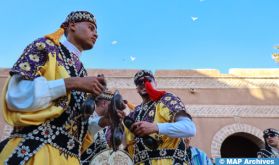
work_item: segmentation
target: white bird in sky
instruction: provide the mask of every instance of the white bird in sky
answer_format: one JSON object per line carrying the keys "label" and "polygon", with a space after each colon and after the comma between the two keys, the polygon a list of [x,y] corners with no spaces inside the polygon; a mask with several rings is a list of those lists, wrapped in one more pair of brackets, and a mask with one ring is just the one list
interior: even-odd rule
{"label": "white bird in sky", "polygon": [[130,58],[132,62],[136,60],[136,57],[132,56],[130,56]]}
{"label": "white bird in sky", "polygon": [[114,42],[113,40],[111,44],[114,45],[118,43],[118,41],[114,40]]}
{"label": "white bird in sky", "polygon": [[193,21],[195,21],[199,18],[197,17],[195,17],[193,16],[191,17]]}

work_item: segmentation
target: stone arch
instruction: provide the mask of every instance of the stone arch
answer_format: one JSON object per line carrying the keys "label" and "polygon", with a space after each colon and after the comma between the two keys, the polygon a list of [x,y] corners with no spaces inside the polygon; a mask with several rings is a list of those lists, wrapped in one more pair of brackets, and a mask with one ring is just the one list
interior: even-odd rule
{"label": "stone arch", "polygon": [[[214,159],[215,158],[221,157],[221,152],[220,152],[223,141],[228,137],[233,134],[241,132],[247,133],[255,136],[261,140],[263,142],[264,140],[262,136],[262,130],[260,130],[260,129],[250,125],[241,123],[236,123],[234,124],[233,124],[225,126],[218,131],[214,136],[211,145],[211,155]],[[255,141],[254,141],[258,146],[262,145],[262,143]]]}

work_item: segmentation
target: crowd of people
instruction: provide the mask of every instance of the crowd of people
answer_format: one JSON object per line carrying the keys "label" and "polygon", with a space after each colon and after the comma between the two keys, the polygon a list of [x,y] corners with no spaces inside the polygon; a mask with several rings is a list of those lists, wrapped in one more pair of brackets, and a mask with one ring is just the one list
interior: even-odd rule
{"label": "crowd of people", "polygon": [[[9,78],[3,90],[3,116],[6,122],[14,128],[9,138],[0,143],[0,164],[89,164],[97,160],[97,156],[101,155],[98,160],[104,159],[104,154],[109,152],[108,157],[112,156],[111,152],[120,153],[123,158],[133,164],[178,164],[209,165],[213,164],[204,151],[190,145],[190,139],[196,135],[196,126],[180,98],[174,94],[156,89],[157,84],[154,76],[150,70],[139,70],[134,77],[134,82],[137,92],[142,99],[139,105],[134,106],[127,100],[116,99],[116,93],[107,89],[105,76],[87,76],[87,72],[79,58],[84,50],[92,49],[98,37],[96,21],[94,15],[86,11],[75,11],[70,13],[57,31],[36,40],[27,47],[11,69]],[[279,157],[279,134],[277,129],[268,129],[264,131],[265,147],[258,152],[259,157]],[[89,97],[93,100],[86,111],[84,105]],[[124,103],[126,110],[119,109],[118,102]],[[60,37],[64,34],[66,38],[65,42],[60,43]],[[108,162],[112,163],[114,159],[106,158]],[[115,118],[121,122],[115,124]]]}

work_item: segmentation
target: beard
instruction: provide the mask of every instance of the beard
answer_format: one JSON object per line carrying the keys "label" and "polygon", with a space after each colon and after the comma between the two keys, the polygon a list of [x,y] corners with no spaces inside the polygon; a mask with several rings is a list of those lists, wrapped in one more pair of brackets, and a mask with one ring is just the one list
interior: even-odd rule
{"label": "beard", "polygon": [[138,93],[142,98],[146,98],[149,97],[148,93],[145,91],[139,91]]}
{"label": "beard", "polygon": [[140,96],[144,98],[148,97],[150,96],[146,93],[139,93]]}
{"label": "beard", "polygon": [[93,48],[94,44],[85,43],[84,45],[83,43],[83,50],[89,50]]}

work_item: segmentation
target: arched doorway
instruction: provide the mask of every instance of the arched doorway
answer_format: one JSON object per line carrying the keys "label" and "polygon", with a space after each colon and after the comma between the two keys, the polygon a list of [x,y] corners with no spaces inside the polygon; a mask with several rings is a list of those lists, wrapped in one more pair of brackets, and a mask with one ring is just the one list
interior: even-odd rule
{"label": "arched doorway", "polygon": [[[264,144],[264,140],[262,136],[262,130],[259,129],[259,128],[243,123],[234,123],[234,124],[223,126],[213,137],[213,139],[211,145],[211,157],[216,158],[220,158],[221,156],[221,147],[224,141],[229,137],[235,135],[239,135],[243,137],[245,137],[252,141],[259,146],[263,146]],[[226,149],[223,153],[227,151]]]}
{"label": "arched doorway", "polygon": [[248,133],[240,132],[239,133],[235,133],[227,137],[223,142],[221,146],[221,157],[232,158],[250,158],[257,157],[257,153],[261,147],[262,142],[260,141],[262,140],[257,137]]}

